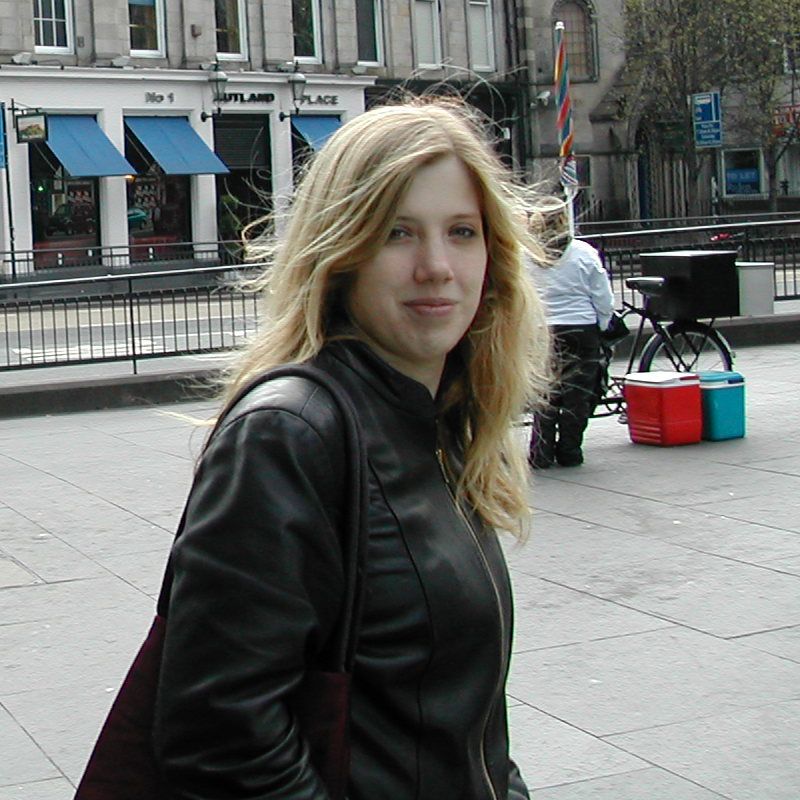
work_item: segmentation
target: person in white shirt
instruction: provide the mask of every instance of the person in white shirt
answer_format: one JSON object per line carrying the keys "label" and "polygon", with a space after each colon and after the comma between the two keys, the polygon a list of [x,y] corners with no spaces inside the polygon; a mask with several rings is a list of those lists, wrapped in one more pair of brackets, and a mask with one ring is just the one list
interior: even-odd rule
{"label": "person in white shirt", "polygon": [[583,463],[583,437],[596,401],[595,394],[600,368],[600,330],[606,330],[614,309],[613,295],[609,278],[597,251],[589,243],[571,237],[566,210],[562,208],[545,222],[546,232],[552,236],[551,250],[561,253],[554,264],[547,266],[531,265],[531,275],[545,305],[548,325],[552,333],[556,376],[552,387],[549,406],[535,416],[532,431],[529,460],[532,467],[538,469],[548,468],[556,463],[562,466],[576,466]]}

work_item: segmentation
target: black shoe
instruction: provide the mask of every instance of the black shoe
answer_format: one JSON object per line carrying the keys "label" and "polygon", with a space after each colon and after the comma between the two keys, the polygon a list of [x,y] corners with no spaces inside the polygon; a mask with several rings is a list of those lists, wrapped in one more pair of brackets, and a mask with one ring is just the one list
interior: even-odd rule
{"label": "black shoe", "polygon": [[553,466],[555,462],[551,459],[547,459],[543,457],[537,456],[535,457],[529,457],[528,462],[532,469],[545,469],[549,468]]}
{"label": "black shoe", "polygon": [[558,464],[563,467],[574,467],[579,466],[584,463],[584,459],[581,449],[574,450],[564,453],[558,453],[556,459]]}

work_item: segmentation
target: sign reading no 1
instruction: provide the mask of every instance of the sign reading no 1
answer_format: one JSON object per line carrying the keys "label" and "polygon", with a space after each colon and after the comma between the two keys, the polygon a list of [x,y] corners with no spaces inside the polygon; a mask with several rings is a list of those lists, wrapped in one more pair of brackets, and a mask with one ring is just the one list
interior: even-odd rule
{"label": "sign reading no 1", "polygon": [[692,94],[692,107],[695,145],[697,148],[720,147],[722,143],[722,124],[720,95],[718,91]]}

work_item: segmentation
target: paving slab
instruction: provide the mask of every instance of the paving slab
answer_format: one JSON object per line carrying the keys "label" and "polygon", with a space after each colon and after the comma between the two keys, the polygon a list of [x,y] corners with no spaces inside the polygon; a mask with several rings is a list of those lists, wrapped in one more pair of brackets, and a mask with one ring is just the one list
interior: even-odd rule
{"label": "paving slab", "polygon": [[600,640],[630,633],[637,633],[671,627],[671,623],[653,616],[560,584],[551,580],[533,578],[512,571],[512,580],[515,586],[515,618],[514,653]]}
{"label": "paving slab", "polygon": [[601,797],[616,800],[719,800],[726,797],[667,771],[656,768],[648,768],[606,777],[601,777],[537,789],[534,796],[536,800],[596,800]]}
{"label": "paving slab", "polygon": [[[71,785],[71,793],[66,794],[62,800],[71,800],[101,726],[124,674],[124,670],[112,680],[94,681],[87,680],[71,685],[18,693],[4,698],[3,702],[25,730],[56,768],[51,771],[68,780]],[[6,768],[10,776],[5,783],[28,781],[22,764],[9,764]],[[43,771],[39,777],[48,777]],[[48,713],[41,713],[44,707]]]}
{"label": "paving slab", "polygon": [[[634,445],[615,419],[593,419],[586,438],[586,465],[577,469],[553,469],[532,477],[530,501],[536,512],[528,544],[505,543],[516,597],[516,632],[509,690],[509,715],[514,753],[538,800],[780,800],[800,797],[796,774],[800,685],[800,428],[794,423],[800,386],[800,344],[742,349],[735,365],[747,378],[747,437],[669,449]],[[0,760],[0,800],[70,800],[103,718],[150,621],[166,557],[207,428],[199,424],[214,414],[214,403],[194,402],[0,420]]]}
{"label": "paving slab", "polygon": [[3,669],[0,673],[0,696],[6,700],[14,694],[63,687],[65,692],[70,687],[91,681],[102,683],[116,674],[118,678],[124,675],[131,660],[130,656],[136,652],[147,631],[142,612],[143,605],[150,605],[148,597],[148,603],[137,603],[129,607],[100,610],[96,610],[91,626],[87,625],[87,609],[77,608],[71,615],[68,608],[62,609],[62,616],[0,626],[0,651],[6,654]]}
{"label": "paving slab", "polygon": [[608,737],[608,741],[663,768],[679,774],[737,800],[796,800],[800,795],[800,759],[797,752],[800,739],[800,698],[792,702],[778,703],[698,720],[616,736]]}
{"label": "paving slab", "polygon": [[795,662],[800,664],[800,625],[744,636],[737,639],[739,643]]}
{"label": "paving slab", "polygon": [[781,627],[787,624],[800,624],[800,581],[797,576],[762,566],[756,566],[721,557],[684,551],[672,557],[643,560],[630,560],[618,566],[596,567],[588,565],[583,572],[578,572],[581,588],[591,594],[655,616],[721,637],[728,638]]}
{"label": "paving slab", "polygon": [[509,718],[512,734],[512,746],[519,767],[536,799],[540,787],[618,774],[650,766],[643,760],[578,728],[523,704],[509,709]]}
{"label": "paving slab", "polygon": [[800,667],[797,663],[698,632],[676,627],[627,635],[562,647],[516,653],[508,691],[518,700],[598,737],[667,725],[795,698],[800,694]]}
{"label": "paving slab", "polygon": [[0,786],[0,800],[64,800],[71,797],[74,793],[74,785],[64,778],[46,780],[21,783],[14,783],[8,786]]}
{"label": "paving slab", "polygon": [[0,786],[43,780],[61,776],[61,772],[42,750],[38,741],[12,715],[4,703],[0,703],[0,741],[3,745],[3,756],[0,760]]}

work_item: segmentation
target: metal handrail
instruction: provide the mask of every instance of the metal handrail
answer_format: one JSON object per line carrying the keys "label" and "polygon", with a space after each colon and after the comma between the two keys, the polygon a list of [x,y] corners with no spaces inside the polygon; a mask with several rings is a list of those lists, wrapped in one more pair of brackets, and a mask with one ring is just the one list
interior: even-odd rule
{"label": "metal handrail", "polygon": [[246,290],[238,278],[244,273],[264,268],[263,262],[246,265],[205,267],[157,272],[143,272],[0,284],[0,371],[116,361],[130,361],[135,374],[141,359],[231,351],[257,330],[258,302],[256,293]]}

